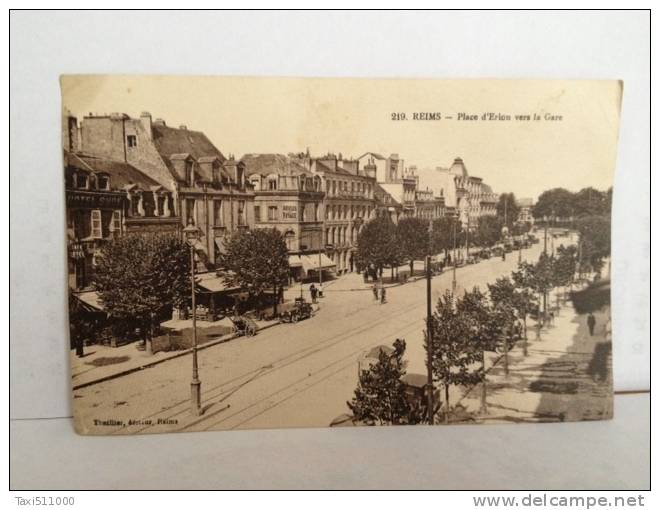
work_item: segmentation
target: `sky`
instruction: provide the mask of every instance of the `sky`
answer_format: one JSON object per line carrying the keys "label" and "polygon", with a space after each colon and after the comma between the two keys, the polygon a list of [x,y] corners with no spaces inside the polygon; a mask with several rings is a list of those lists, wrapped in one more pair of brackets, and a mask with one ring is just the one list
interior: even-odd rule
{"label": "sky", "polygon": [[[405,166],[418,166],[422,186],[426,186],[427,169],[450,166],[455,157],[462,157],[470,175],[479,176],[498,193],[513,192],[518,197],[536,197],[545,190],[559,186],[575,191],[588,186],[605,189],[613,185],[622,85],[618,81],[373,79],[321,78],[252,78],[246,77],[81,75],[61,77],[63,105],[81,120],[85,115],[121,112],[137,118],[142,111],[150,111],[153,119],[163,118],[169,126],[187,125],[188,129],[203,131],[225,156],[232,154],[238,159],[245,153],[303,152],[308,148],[314,157],[329,152],[355,158],[369,151],[386,155],[395,153],[405,160]],[[414,120],[414,113],[440,113],[441,120]],[[510,115],[511,120],[482,120],[483,113]],[[540,120],[516,120],[515,115],[539,115]],[[393,120],[394,115],[404,113],[407,120]],[[461,115],[475,117],[479,120],[458,120]],[[545,120],[547,114],[555,120]]]}

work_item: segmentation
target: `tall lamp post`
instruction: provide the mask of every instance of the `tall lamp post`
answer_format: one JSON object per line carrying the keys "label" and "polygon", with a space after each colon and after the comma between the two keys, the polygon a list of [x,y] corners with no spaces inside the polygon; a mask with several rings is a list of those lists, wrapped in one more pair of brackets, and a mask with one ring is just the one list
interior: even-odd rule
{"label": "tall lamp post", "polygon": [[197,339],[196,322],[196,307],[195,284],[195,245],[200,236],[200,231],[191,221],[183,230],[186,241],[190,247],[191,283],[192,325],[192,369],[191,392],[191,415],[198,416],[202,415],[201,402],[201,382],[198,375]]}

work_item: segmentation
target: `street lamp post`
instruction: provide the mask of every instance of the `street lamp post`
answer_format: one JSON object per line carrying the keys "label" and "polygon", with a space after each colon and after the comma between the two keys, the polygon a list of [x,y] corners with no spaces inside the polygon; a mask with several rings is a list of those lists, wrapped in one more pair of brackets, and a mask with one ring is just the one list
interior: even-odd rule
{"label": "street lamp post", "polygon": [[191,392],[191,415],[198,416],[202,414],[201,405],[201,381],[199,380],[198,369],[197,343],[196,320],[195,272],[195,244],[199,238],[200,231],[191,221],[183,230],[186,241],[189,245],[190,249],[191,279],[192,329],[192,369]]}
{"label": "street lamp post", "polygon": [[453,227],[453,256],[454,258],[452,266],[452,295],[456,294],[455,293],[457,284],[456,279],[456,228],[457,218],[454,218]]}

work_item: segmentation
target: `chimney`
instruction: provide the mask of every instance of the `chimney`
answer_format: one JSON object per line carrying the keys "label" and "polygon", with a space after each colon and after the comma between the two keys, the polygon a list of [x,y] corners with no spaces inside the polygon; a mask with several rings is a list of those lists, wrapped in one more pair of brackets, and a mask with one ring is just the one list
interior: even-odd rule
{"label": "chimney", "polygon": [[185,125],[180,125],[179,128],[181,130],[187,130],[187,126]]}
{"label": "chimney", "polygon": [[140,120],[143,128],[146,134],[147,139],[152,140],[152,120],[150,112],[143,111],[140,116]]}
{"label": "chimney", "polygon": [[166,124],[165,121],[161,118],[157,118],[153,123],[154,125],[163,126],[163,127],[167,125]]}

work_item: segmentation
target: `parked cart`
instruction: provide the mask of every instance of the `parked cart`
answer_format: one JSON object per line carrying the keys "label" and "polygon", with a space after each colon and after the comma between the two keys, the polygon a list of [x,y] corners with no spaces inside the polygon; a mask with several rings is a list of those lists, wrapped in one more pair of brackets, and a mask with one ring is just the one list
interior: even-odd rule
{"label": "parked cart", "polygon": [[258,330],[258,326],[254,320],[248,317],[241,315],[237,316],[231,316],[229,317],[233,325],[233,332],[241,334],[245,336],[252,336],[256,335]]}
{"label": "parked cart", "polygon": [[279,318],[280,322],[295,323],[299,320],[305,319],[311,317],[313,314],[313,310],[311,304],[305,301],[304,298],[296,298],[294,302],[281,305]]}

